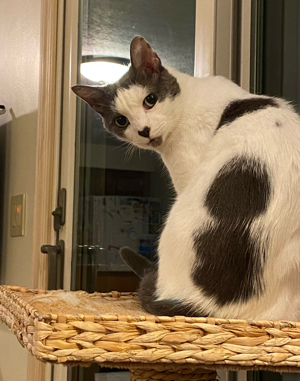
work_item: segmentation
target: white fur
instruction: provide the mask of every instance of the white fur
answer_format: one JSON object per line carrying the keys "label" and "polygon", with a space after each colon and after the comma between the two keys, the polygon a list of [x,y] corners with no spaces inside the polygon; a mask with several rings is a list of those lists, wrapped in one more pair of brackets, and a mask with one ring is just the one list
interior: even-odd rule
{"label": "white fur", "polygon": [[[158,299],[176,299],[192,303],[201,310],[213,311],[217,317],[252,319],[276,319],[299,320],[300,279],[299,268],[299,117],[285,101],[279,100],[280,108],[271,107],[245,115],[214,133],[224,109],[232,100],[255,97],[231,82],[221,77],[194,78],[167,68],[177,79],[182,92],[173,99],[168,98],[156,104],[152,109],[146,110],[141,103],[148,94],[147,89],[135,86],[119,91],[115,104],[117,111],[129,119],[130,124],[125,133],[125,137],[133,144],[146,149],[154,149],[148,144],[149,140],[136,133],[146,126],[150,127],[150,138],[162,136],[164,142],[157,149],[169,171],[178,196],[169,215],[159,243],[159,266],[157,295]],[[192,233],[209,222],[213,223],[203,203],[205,195],[218,171],[231,159],[238,155],[246,155],[260,159],[266,165],[272,188],[271,200],[266,213],[255,220],[252,226],[252,238],[260,234],[263,240],[268,238],[266,261],[263,274],[265,291],[259,298],[251,298],[247,303],[233,303],[220,308],[213,298],[208,298],[194,284],[190,276],[192,267],[195,261]],[[276,127],[277,122],[281,123],[282,127]]]}

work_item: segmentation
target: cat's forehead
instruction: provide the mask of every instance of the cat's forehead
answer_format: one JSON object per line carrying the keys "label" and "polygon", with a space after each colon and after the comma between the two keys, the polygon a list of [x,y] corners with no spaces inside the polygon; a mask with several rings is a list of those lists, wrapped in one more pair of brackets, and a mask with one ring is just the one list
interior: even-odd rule
{"label": "cat's forehead", "polygon": [[140,85],[133,85],[128,88],[121,88],[123,87],[118,88],[114,102],[116,111],[121,114],[125,114],[134,113],[136,108],[140,108],[142,104],[142,100],[149,94],[149,90],[147,88]]}
{"label": "cat's forehead", "polygon": [[[117,92],[118,94],[120,89],[136,89],[138,94],[139,89],[143,88],[147,94],[151,93],[155,93],[159,101],[163,101],[167,97],[173,98],[180,93],[180,88],[176,78],[165,68],[159,74],[153,73],[146,71],[134,71],[131,67],[130,70],[121,78],[117,84]],[[144,93],[140,92],[140,95],[144,95]]]}

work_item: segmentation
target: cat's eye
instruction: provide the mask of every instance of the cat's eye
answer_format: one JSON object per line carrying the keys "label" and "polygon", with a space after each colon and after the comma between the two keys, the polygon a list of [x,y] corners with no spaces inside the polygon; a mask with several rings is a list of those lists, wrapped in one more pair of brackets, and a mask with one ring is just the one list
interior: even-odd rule
{"label": "cat's eye", "polygon": [[148,95],[144,100],[143,104],[145,108],[150,109],[157,103],[157,97],[156,95],[151,93],[151,94]]}
{"label": "cat's eye", "polygon": [[124,128],[128,126],[129,125],[129,121],[128,120],[125,116],[121,115],[115,118],[115,122],[118,127]]}

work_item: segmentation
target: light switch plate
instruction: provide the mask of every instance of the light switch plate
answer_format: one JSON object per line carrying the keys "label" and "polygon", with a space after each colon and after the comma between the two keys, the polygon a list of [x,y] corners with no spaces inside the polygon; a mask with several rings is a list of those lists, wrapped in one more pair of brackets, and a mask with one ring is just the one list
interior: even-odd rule
{"label": "light switch plate", "polygon": [[20,194],[22,195],[12,196],[11,199],[11,207],[10,222],[10,236],[12,237],[23,236],[25,235],[25,209],[26,211],[25,204],[25,194]]}

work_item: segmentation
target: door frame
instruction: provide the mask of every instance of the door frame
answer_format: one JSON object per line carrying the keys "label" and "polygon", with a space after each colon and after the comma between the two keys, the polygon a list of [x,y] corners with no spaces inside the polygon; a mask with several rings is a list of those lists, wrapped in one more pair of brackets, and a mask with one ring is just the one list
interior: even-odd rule
{"label": "door frame", "polygon": [[61,157],[60,180],[60,187],[67,189],[66,204],[66,218],[65,225],[61,228],[59,233],[60,239],[65,241],[64,287],[65,290],[70,290],[71,286],[71,269],[73,245],[73,240],[74,196],[75,164],[76,130],[76,95],[72,92],[71,87],[77,84],[78,50],[78,29],[79,7],[79,0],[64,0],[65,6],[64,29],[64,53],[63,57],[64,61],[63,75],[62,102],[63,106],[61,112],[61,127],[62,131],[61,136]]}
{"label": "door frame", "polygon": [[214,75],[215,71],[215,26],[217,6],[217,0],[196,0],[195,23],[195,34],[194,75],[197,77],[204,77],[210,75]]}
{"label": "door frame", "polygon": [[[37,129],[36,158],[36,174],[34,208],[33,244],[31,282],[32,288],[39,289],[47,289],[48,277],[48,258],[41,253],[40,249],[43,244],[48,243],[55,243],[55,237],[51,212],[55,209],[58,185],[59,157],[60,137],[60,127],[58,119],[58,107],[59,109],[58,95],[60,90],[58,73],[59,63],[61,60],[59,48],[59,21],[60,23],[58,8],[59,0],[43,0],[41,4],[40,57],[39,80],[39,92]],[[28,353],[27,372],[27,380],[51,380],[51,366],[38,361],[34,356]]]}

